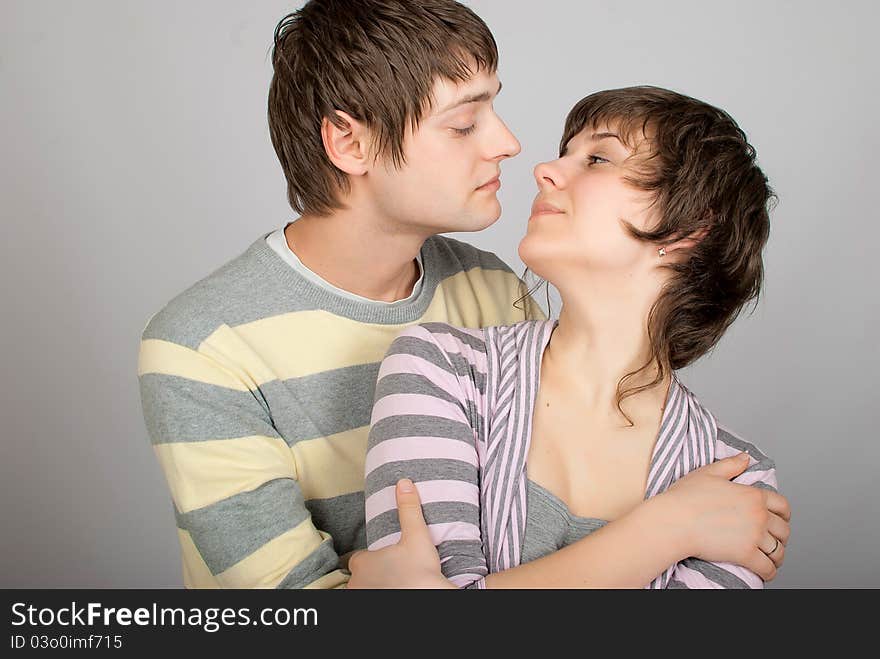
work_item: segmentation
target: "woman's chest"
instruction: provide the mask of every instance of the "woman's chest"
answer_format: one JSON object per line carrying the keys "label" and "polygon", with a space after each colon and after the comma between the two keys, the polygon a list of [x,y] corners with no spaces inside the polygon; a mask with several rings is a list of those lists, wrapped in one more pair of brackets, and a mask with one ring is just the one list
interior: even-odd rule
{"label": "woman's chest", "polygon": [[548,407],[539,395],[532,422],[532,433],[527,459],[527,476],[554,494],[566,504],[573,515],[596,518],[611,521],[625,514],[643,501],[656,438],[656,427],[652,424],[641,423],[632,428],[613,428],[606,424],[593,422],[573,405],[556,404]]}

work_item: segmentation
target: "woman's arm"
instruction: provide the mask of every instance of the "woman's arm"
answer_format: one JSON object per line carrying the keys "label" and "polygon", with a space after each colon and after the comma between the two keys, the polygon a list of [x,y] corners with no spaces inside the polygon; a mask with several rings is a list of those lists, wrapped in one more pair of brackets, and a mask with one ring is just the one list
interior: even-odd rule
{"label": "woman's arm", "polygon": [[[668,588],[707,588],[744,587],[734,580],[751,574],[751,581],[741,580],[752,586],[759,572],[769,578],[774,571],[771,561],[757,549],[755,543],[766,527],[767,501],[753,488],[730,482],[734,477],[749,479],[743,454],[734,454],[688,474],[667,491],[647,500],[628,513],[574,543],[542,558],[487,577],[486,584],[488,588],[642,588],[672,565],[673,569]],[[751,569],[728,563],[723,560],[737,560]]]}
{"label": "woman's arm", "polygon": [[[721,560],[743,555],[758,527],[757,516],[767,510],[753,495],[753,489],[728,482],[747,466],[734,456],[690,473],[667,492],[653,497],[624,516],[575,543],[541,559],[488,576],[480,532],[479,489],[473,400],[464,359],[479,361],[471,346],[458,345],[447,336],[438,338],[421,326],[408,329],[394,342],[380,370],[366,462],[365,488],[368,548],[375,550],[398,542],[400,529],[393,487],[400,478],[411,478],[416,484],[430,536],[439,553],[443,575],[458,586],[526,588],[531,587],[643,587],[666,569],[692,556]],[[677,578],[672,585],[693,583]],[[755,572],[765,568],[751,561]],[[691,567],[685,563],[679,576]],[[707,533],[714,544],[705,542]]]}
{"label": "woman's arm", "polygon": [[688,550],[683,540],[687,536],[679,522],[682,516],[676,508],[675,501],[661,494],[644,502],[628,513],[573,543],[541,558],[501,572],[490,574],[486,579],[486,588],[642,588],[671,565],[688,555]]}
{"label": "woman's arm", "polygon": [[752,444],[719,427],[715,447],[716,460],[743,453],[749,456],[747,469],[732,480],[738,484],[751,486],[757,490],[753,494],[759,508],[767,509],[763,516],[760,510],[754,524],[758,532],[751,547],[744,547],[742,559],[735,562],[706,560],[692,556],[681,561],[674,566],[668,588],[763,588],[764,581],[774,578],[777,570],[784,560],[785,549],[790,533],[790,513],[787,500],[778,494],[778,485],[774,462]]}
{"label": "woman's arm", "polygon": [[408,478],[415,483],[422,505],[422,511],[432,541],[437,548],[443,575],[458,587],[467,587],[478,583],[488,572],[481,541],[479,508],[478,461],[473,419],[474,397],[479,393],[469,381],[470,371],[462,366],[462,361],[479,362],[479,355],[473,353],[474,348],[450,334],[438,338],[423,326],[406,329],[392,344],[379,370],[365,465],[365,503],[367,547],[375,551],[398,542],[401,533],[394,487],[399,479]]}

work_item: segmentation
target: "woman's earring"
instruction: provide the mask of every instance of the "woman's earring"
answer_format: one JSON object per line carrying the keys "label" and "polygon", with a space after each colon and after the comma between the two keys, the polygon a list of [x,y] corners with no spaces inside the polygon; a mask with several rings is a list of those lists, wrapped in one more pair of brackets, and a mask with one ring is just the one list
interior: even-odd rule
{"label": "woman's earring", "polygon": [[664,247],[660,247],[658,250],[658,254],[660,258],[663,258],[665,255],[666,257],[666,251]]}

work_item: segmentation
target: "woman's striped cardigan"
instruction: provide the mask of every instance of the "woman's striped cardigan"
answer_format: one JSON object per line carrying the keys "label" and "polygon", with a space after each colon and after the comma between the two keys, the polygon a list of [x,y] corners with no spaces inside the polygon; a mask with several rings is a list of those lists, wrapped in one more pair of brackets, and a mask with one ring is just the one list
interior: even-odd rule
{"label": "woman's striped cardigan", "polygon": [[[474,330],[435,323],[409,327],[392,344],[379,371],[366,460],[365,499],[368,547],[375,550],[399,540],[399,528],[394,491],[397,480],[406,477],[417,483],[424,514],[441,559],[443,574],[460,587],[483,587],[486,574],[518,566],[525,532],[527,489],[526,461],[542,356],[556,322],[551,320]],[[691,470],[745,450],[751,455],[750,467],[734,481],[774,490],[777,486],[774,464],[755,447],[717,426],[714,418],[681,383],[673,377],[649,471],[646,498],[655,496]],[[759,576],[739,566],[690,558],[670,566],[646,586],[650,588],[759,588],[764,585]]]}

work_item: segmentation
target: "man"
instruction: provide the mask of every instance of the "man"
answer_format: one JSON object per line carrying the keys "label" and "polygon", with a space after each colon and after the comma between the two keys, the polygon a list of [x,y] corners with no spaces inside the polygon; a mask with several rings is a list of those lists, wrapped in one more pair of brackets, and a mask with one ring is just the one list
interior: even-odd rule
{"label": "man", "polygon": [[365,546],[363,484],[364,460],[376,377],[380,361],[397,333],[408,324],[435,321],[473,327],[510,323],[543,315],[528,297],[519,305],[523,284],[497,256],[437,234],[481,230],[499,219],[500,162],[519,153],[520,145],[491,107],[499,89],[496,45],[487,27],[473,12],[451,0],[360,0],[356,2],[313,0],[282,20],[276,29],[269,106],[270,134],[287,180],[290,205],[301,217],[279,230],[257,239],[243,254],[178,296],[152,318],[141,339],[139,372],[145,421],[174,502],[186,587],[339,588],[348,580],[339,558]]}

